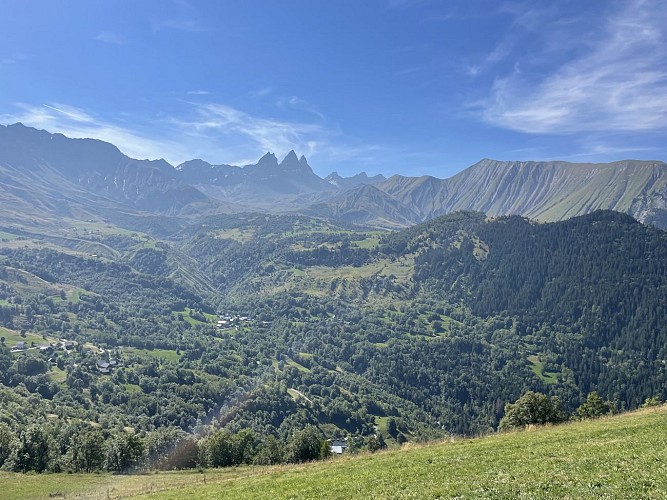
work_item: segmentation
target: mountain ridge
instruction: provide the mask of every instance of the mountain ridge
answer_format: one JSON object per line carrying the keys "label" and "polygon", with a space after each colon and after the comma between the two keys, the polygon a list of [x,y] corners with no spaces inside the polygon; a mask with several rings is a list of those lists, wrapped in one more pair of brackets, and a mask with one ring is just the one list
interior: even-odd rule
{"label": "mountain ridge", "polygon": [[[31,205],[23,208],[26,213],[36,210],[63,214],[85,208],[84,212],[99,211],[99,204],[171,216],[254,211],[273,213],[303,213],[385,228],[404,227],[460,210],[481,211],[491,216],[516,214],[542,221],[557,221],[603,208],[628,213],[642,222],[667,229],[667,164],[657,160],[624,160],[608,163],[575,163],[560,161],[499,161],[486,158],[446,179],[429,176],[413,177],[401,175],[369,177],[365,172],[345,178],[333,172],[323,179],[315,173],[304,156],[299,156],[292,150],[280,162],[275,154],[268,152],[254,164],[239,166],[224,164],[214,165],[200,159],[190,160],[174,167],[164,160],[137,160],[124,155],[115,145],[94,139],[71,139],[61,135],[16,124],[0,127],[0,177],[4,182],[0,190],[6,204],[32,198]],[[48,181],[32,178],[37,174]]]}

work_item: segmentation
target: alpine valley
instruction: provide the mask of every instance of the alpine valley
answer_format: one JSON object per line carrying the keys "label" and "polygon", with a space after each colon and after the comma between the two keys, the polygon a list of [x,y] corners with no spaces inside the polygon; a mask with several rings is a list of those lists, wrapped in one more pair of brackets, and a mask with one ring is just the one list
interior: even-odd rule
{"label": "alpine valley", "polygon": [[594,395],[610,410],[629,410],[667,396],[667,163],[627,160],[606,164],[482,160],[451,178],[315,175],[306,158],[291,152],[281,160],[269,152],[252,166],[213,165],[197,158],[175,167],[163,160],[134,160],[109,143],[88,139],[74,139],[17,124],[0,127],[0,464],[13,471],[127,471],[142,467],[163,468],[299,461],[323,454],[321,440],[336,440],[348,452],[457,435],[467,436],[495,432],[509,404],[530,390],[558,398],[568,416]]}

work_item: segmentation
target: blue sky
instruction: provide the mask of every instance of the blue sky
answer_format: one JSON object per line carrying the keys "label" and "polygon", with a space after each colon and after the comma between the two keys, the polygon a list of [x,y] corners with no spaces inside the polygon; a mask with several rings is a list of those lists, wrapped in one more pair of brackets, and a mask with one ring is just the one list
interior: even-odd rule
{"label": "blue sky", "polygon": [[667,3],[657,0],[591,1],[301,0],[261,1],[109,0],[0,0],[0,123],[17,122],[76,137],[94,137],[112,142],[131,157],[164,158],[174,164],[197,157],[213,163],[244,164],[254,162],[268,150],[282,156],[292,149],[306,157],[320,176],[335,170],[346,176],[358,172],[448,177],[484,157],[507,160],[552,159],[587,162],[630,158],[667,159]]}

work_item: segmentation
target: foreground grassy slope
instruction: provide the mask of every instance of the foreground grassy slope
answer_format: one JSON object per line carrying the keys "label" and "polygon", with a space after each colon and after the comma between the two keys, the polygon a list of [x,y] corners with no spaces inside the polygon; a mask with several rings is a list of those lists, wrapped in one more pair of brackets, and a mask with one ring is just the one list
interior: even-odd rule
{"label": "foreground grassy slope", "polygon": [[83,498],[126,498],[136,496],[173,499],[244,498],[523,498],[667,498],[667,405],[605,419],[533,430],[403,449],[359,457],[350,457],[323,463],[267,468],[237,468],[204,472],[179,472],[116,477],[104,475],[28,475],[0,474],[4,498],[40,498],[59,493],[63,496]]}

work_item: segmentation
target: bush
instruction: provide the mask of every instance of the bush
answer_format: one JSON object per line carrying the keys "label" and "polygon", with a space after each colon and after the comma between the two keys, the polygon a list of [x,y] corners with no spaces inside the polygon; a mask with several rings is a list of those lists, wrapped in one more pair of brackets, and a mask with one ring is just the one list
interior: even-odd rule
{"label": "bush", "polygon": [[307,427],[294,433],[289,439],[287,445],[287,462],[297,463],[316,460],[320,458],[321,443],[322,439],[318,431],[315,427],[308,425]]}
{"label": "bush", "polygon": [[658,397],[649,397],[651,398],[647,398],[641,406],[641,408],[645,408],[659,406],[663,403],[661,399]]}
{"label": "bush", "polygon": [[582,419],[589,419],[598,418],[605,415],[611,415],[616,413],[616,405],[611,401],[604,401],[595,390],[594,392],[589,393],[585,402],[581,404],[577,410],[578,417]]}
{"label": "bush", "polygon": [[518,428],[522,428],[528,425],[537,424],[558,423],[566,420],[567,416],[564,411],[559,398],[555,397],[550,398],[544,394],[528,391],[515,402],[506,404],[504,417],[500,420],[499,430],[505,430]]}

